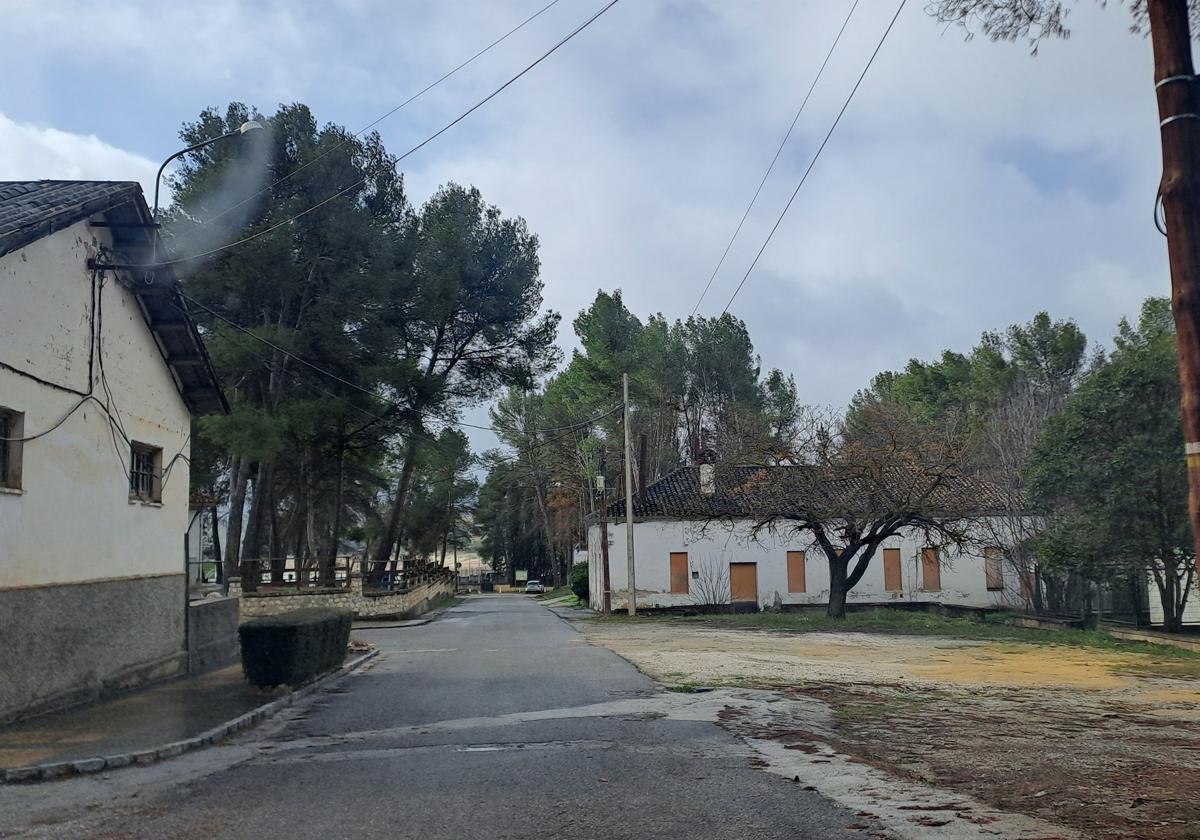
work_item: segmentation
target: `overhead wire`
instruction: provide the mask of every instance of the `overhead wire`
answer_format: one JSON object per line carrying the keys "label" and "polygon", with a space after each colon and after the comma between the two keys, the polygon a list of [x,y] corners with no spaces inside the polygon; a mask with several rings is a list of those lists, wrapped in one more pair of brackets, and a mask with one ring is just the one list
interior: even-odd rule
{"label": "overhead wire", "polygon": [[860,0],[854,0],[818,70],[761,180],[727,244],[690,315],[695,315],[712,285],[753,208],[778,160],[824,72]]}
{"label": "overhead wire", "polygon": [[906,0],[901,0],[892,18],[833,122],[794,190],[747,270],[723,309],[721,315],[726,313],[750,276],[793,203],[854,97],[906,4]]}
{"label": "overhead wire", "polygon": [[282,176],[267,186],[205,220],[203,224],[209,224],[259,196],[273,189],[280,184],[350,143],[352,138],[361,136],[369,130],[390,117],[435,87],[448,79],[506,40],[561,1],[552,0],[550,2],[526,18],[514,27],[408,98],[351,135],[320,154]]}
{"label": "overhead wire", "polygon": [[[388,165],[398,164],[455,126],[535,68],[615,5],[620,0],[611,0],[535,60],[479,101],[438,130],[393,160]],[[247,243],[281,228],[312,212],[346,194],[366,184],[373,173],[368,175],[342,188],[326,198],[290,217],[268,227],[230,243],[204,252],[174,259],[147,264],[141,268],[158,268],[188,262],[210,256]]]}

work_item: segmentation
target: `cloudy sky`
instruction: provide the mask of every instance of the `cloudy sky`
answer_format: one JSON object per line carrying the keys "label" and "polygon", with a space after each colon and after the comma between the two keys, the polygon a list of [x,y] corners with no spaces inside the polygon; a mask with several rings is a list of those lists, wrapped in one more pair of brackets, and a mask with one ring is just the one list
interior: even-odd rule
{"label": "cloudy sky", "polygon": [[[1134,314],[1143,297],[1168,291],[1165,246],[1150,217],[1159,169],[1150,44],[1128,32],[1128,9],[1081,0],[1070,16],[1071,40],[1045,44],[1036,58],[1022,45],[969,41],[927,18],[922,0],[911,0],[829,145],[731,311],[745,319],[765,364],[794,373],[806,402],[841,405],[877,371],[973,344],[982,331],[1029,319],[1038,309],[1076,320],[1093,339],[1108,341],[1120,316]],[[472,117],[406,161],[409,195],[417,204],[446,181],[474,184],[506,213],[525,217],[541,239],[547,304],[569,319],[601,289],[620,288],[636,314],[689,315],[849,7],[849,0],[622,0],[586,31]],[[306,102],[320,119],[359,129],[539,9],[549,0],[293,0],[211,0],[207,3],[18,1],[7,6],[6,82],[0,90],[0,179],[77,178],[152,180],[158,162],[178,147],[178,127],[205,107],[240,99],[270,114],[278,103]],[[895,9],[896,0],[861,0],[849,28],[746,226],[699,311],[719,314],[795,185]],[[562,0],[499,47],[378,126],[390,150],[403,152],[489,92],[603,5],[601,0]]]}

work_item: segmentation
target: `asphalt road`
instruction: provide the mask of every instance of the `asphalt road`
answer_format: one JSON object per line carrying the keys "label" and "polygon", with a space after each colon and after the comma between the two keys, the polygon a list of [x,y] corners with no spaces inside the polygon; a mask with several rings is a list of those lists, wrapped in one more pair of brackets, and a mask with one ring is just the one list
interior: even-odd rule
{"label": "asphalt road", "polygon": [[106,779],[49,783],[22,791],[0,791],[0,837],[243,838],[250,840],[532,838],[863,838],[856,816],[792,782],[758,769],[748,747],[699,714],[662,712],[681,695],[667,695],[618,656],[587,644],[568,622],[532,600],[517,596],[473,597],[426,626],[354,632],[382,649],[374,664],[268,728],[228,745],[153,767],[116,771]]}

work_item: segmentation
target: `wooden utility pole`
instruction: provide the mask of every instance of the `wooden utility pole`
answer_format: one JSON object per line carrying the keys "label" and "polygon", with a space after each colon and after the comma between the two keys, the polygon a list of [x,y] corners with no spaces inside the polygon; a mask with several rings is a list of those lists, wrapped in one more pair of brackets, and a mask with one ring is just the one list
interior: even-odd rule
{"label": "wooden utility pole", "polygon": [[1181,408],[1189,489],[1188,511],[1193,532],[1197,569],[1200,573],[1200,110],[1193,65],[1188,0],[1146,0],[1155,67],[1155,84],[1159,111],[1163,169],[1160,191],[1165,219],[1172,289],[1171,304],[1175,324],[1181,391]]}
{"label": "wooden utility pole", "polygon": [[627,551],[628,614],[633,617],[636,613],[636,594],[634,545],[632,459],[633,452],[629,398],[629,380],[627,372],[623,377],[624,433],[624,443],[625,455],[624,462]]}

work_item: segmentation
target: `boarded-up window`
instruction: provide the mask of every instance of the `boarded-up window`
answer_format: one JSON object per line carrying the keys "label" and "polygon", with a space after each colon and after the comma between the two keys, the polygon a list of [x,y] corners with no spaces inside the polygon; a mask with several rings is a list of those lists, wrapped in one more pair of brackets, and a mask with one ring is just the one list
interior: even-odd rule
{"label": "boarded-up window", "polygon": [[999,548],[989,547],[984,549],[986,586],[989,591],[1002,591],[1004,587],[1002,562],[1003,556],[1002,552]]}
{"label": "boarded-up window", "polygon": [[670,581],[672,594],[688,594],[689,588],[688,554],[684,552],[671,552],[670,557]]}
{"label": "boarded-up window", "polygon": [[787,569],[788,593],[806,593],[805,551],[787,551]]}
{"label": "boarded-up window", "polygon": [[1019,574],[1019,590],[1021,599],[1027,601],[1031,600],[1032,594],[1032,589],[1031,584],[1033,577],[1032,571],[1027,571]]}
{"label": "boarded-up window", "polygon": [[937,591],[941,589],[940,574],[940,562],[938,548],[930,546],[922,548],[921,554],[922,576],[922,589],[930,591]]}
{"label": "boarded-up window", "polygon": [[756,571],[756,563],[730,563],[731,601],[735,602],[758,601]]}
{"label": "boarded-up window", "polygon": [[885,548],[883,552],[884,586],[886,591],[893,592],[902,590],[901,561],[901,552],[899,548]]}

